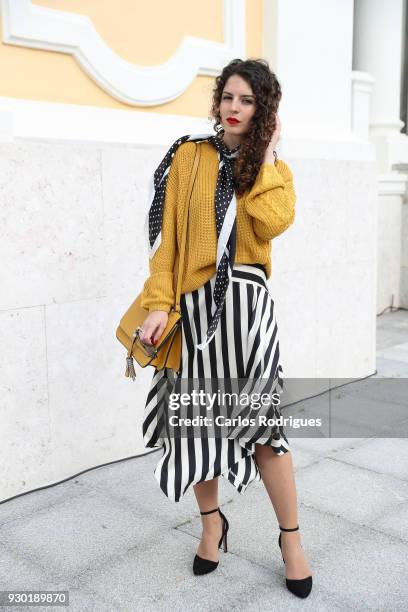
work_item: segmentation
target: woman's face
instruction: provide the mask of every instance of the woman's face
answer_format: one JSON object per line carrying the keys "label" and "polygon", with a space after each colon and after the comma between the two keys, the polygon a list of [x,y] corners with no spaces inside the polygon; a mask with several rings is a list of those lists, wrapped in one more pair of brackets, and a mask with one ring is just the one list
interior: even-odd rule
{"label": "woman's face", "polygon": [[[250,86],[243,78],[238,75],[232,75],[225,84],[221,99],[219,111],[222,125],[227,135],[232,139],[239,141],[241,136],[248,131],[251,119],[255,112],[255,96]],[[228,118],[235,118],[239,121],[234,123],[229,123]]]}

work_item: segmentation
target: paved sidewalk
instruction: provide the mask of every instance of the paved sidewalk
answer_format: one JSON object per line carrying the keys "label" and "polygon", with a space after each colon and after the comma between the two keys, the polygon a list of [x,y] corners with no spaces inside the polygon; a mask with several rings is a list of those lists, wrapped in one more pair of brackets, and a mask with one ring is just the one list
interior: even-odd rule
{"label": "paved sidewalk", "polygon": [[[220,564],[216,571],[206,576],[193,576],[192,563],[201,532],[201,523],[192,487],[180,503],[169,502],[154,479],[153,472],[162,450],[91,471],[60,485],[30,494],[0,505],[0,589],[69,589],[70,612],[103,612],[192,610],[209,611],[230,609],[250,611],[321,610],[407,610],[408,603],[408,440],[395,438],[330,438],[291,440],[299,502],[299,522],[303,544],[313,569],[314,587],[307,600],[298,600],[285,587],[284,568],[277,541],[279,533],[276,518],[262,483],[254,482],[242,496],[225,479],[220,478],[220,505],[230,522],[228,555],[220,551]],[[378,376],[408,378],[408,312],[400,311],[378,317]],[[402,408],[398,397],[389,399],[390,410],[395,406]],[[36,610],[65,609],[53,607],[35,607]],[[27,610],[27,606],[6,609]]]}

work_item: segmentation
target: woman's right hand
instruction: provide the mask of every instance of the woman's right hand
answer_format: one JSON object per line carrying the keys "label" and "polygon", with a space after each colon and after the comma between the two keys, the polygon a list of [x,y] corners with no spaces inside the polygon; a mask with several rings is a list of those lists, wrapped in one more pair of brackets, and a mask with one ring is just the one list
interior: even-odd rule
{"label": "woman's right hand", "polygon": [[149,314],[144,321],[142,327],[139,337],[142,342],[146,344],[151,345],[155,344],[159,339],[163,333],[168,321],[168,313],[165,311],[157,310],[149,313]]}

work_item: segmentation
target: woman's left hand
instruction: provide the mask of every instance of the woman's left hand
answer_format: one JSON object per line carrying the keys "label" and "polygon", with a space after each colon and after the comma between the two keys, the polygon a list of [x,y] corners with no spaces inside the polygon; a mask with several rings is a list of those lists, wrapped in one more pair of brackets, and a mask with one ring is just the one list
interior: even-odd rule
{"label": "woman's left hand", "polygon": [[271,139],[267,148],[265,152],[264,163],[274,163],[275,159],[273,152],[275,149],[280,137],[281,127],[281,123],[278,114],[275,114],[276,120],[276,126]]}

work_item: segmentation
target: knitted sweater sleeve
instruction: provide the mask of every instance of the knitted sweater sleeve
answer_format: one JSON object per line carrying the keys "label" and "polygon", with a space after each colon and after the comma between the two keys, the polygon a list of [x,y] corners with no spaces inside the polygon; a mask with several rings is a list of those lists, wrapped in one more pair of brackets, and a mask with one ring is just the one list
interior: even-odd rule
{"label": "knitted sweater sleeve", "polygon": [[277,164],[262,164],[254,184],[246,197],[245,205],[247,213],[253,218],[253,226],[255,234],[262,240],[270,240],[277,236],[287,229],[294,222],[296,195],[294,189],[293,176],[289,166],[281,160],[277,160]]}
{"label": "knitted sweater sleeve", "polygon": [[160,245],[149,262],[150,275],[144,284],[142,292],[141,303],[142,307],[148,309],[150,313],[154,310],[160,310],[169,313],[174,304],[175,294],[173,282],[177,237],[177,205],[178,183],[178,149],[173,158],[167,179],[164,203],[161,241]]}

